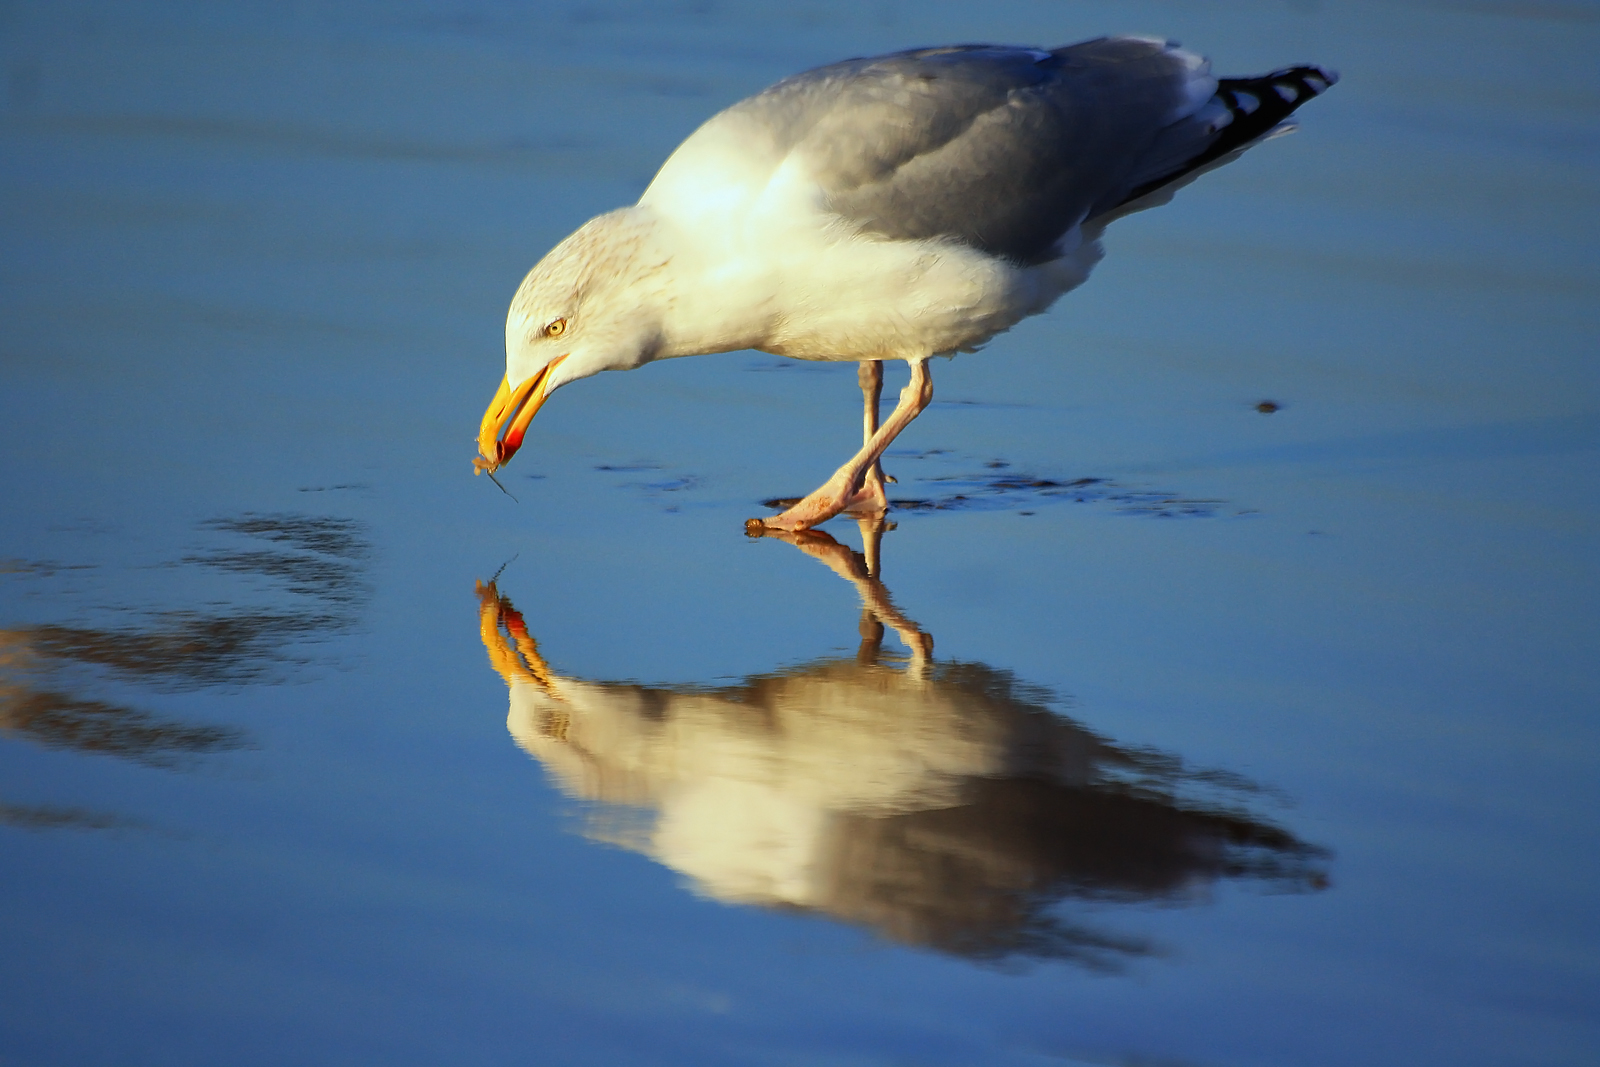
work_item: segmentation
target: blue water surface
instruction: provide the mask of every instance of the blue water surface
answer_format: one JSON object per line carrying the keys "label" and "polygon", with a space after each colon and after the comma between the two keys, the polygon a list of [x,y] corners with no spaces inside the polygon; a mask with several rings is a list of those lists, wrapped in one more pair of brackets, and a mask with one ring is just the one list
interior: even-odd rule
{"label": "blue water surface", "polygon": [[[920,3],[463,3],[13,4],[0,13],[0,501],[0,1064],[1550,1065],[1600,1062],[1596,748],[1600,260],[1600,12],[1579,2]],[[748,539],[742,520],[819,483],[855,447],[861,415],[853,370],[739,351],[598,376],[554,395],[497,489],[470,471],[478,419],[502,373],[504,307],[530,264],[589,216],[636,199],[669,151],[711,113],[789,73],[848,56],[957,40],[1057,44],[1110,32],[1166,34],[1241,75],[1312,60],[1344,75],[1302,126],[1109,232],[1105,263],[1052,311],[933,371],[937,400],[889,454],[894,529],[830,522],[826,538]]]}

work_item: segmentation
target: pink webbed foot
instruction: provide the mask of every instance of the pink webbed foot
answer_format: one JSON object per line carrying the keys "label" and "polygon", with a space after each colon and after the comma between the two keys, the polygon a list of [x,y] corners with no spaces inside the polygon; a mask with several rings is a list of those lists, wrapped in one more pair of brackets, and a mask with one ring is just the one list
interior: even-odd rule
{"label": "pink webbed foot", "polygon": [[776,516],[747,520],[746,528],[763,527],[776,530],[801,531],[809,529],[838,515],[849,507],[860,493],[853,485],[836,475],[821,487]]}

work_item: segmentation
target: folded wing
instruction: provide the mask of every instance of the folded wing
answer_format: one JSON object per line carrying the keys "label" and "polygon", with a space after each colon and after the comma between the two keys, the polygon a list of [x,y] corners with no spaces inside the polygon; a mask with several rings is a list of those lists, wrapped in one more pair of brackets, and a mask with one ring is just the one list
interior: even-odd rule
{"label": "folded wing", "polygon": [[1124,37],[1094,40],[1049,51],[985,45],[917,50],[838,63],[789,78],[724,113],[731,121],[766,133],[769,158],[800,163],[821,193],[825,207],[861,231],[898,239],[950,237],[1023,263],[1050,258],[1054,244],[1075,225],[1170,183],[1268,133],[1297,105],[1328,86],[1333,78],[1314,68],[1298,68],[1262,78],[1217,83],[1204,59],[1156,39]]}

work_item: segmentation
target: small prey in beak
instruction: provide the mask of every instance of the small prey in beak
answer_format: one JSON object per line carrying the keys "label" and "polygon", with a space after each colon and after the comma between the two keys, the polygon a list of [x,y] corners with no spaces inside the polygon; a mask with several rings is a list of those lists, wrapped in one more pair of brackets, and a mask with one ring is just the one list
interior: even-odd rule
{"label": "small prey in beak", "polygon": [[521,446],[527,427],[547,397],[550,371],[567,357],[563,355],[555,358],[545,367],[512,390],[508,379],[504,378],[483,417],[478,438],[480,456],[474,458],[475,472],[492,474],[510,459]]}
{"label": "small prey in beak", "polygon": [[494,475],[492,471],[485,471],[488,475],[490,479],[501,491],[515,502],[520,503],[519,499],[509,492],[505,487]]}

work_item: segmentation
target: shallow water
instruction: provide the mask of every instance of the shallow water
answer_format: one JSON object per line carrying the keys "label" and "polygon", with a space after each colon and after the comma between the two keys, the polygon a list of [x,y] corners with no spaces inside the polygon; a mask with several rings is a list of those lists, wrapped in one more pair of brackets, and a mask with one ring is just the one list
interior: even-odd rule
{"label": "shallow water", "polygon": [[[1595,787],[1600,94],[1591,6],[1508,2],[1420,4],[670,5],[19,6],[0,14],[4,501],[0,562],[0,1063],[1119,1064],[1586,1064],[1600,1058]],[[526,267],[584,218],[635,198],[661,159],[702,117],[787,73],[848,55],[948,40],[1063,41],[1129,29],[1179,37],[1232,74],[1314,59],[1345,79],[1303,112],[1303,127],[1114,229],[1090,283],[978,353],[934,366],[936,403],[889,455],[895,528],[750,540],[741,520],[820,482],[860,432],[854,373],[745,351],[600,376],[554,396],[503,479],[515,502],[469,472],[477,420],[500,374],[504,305]]]}

